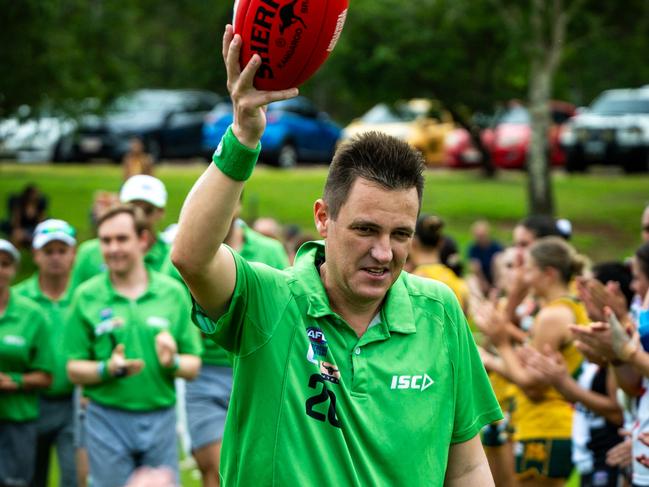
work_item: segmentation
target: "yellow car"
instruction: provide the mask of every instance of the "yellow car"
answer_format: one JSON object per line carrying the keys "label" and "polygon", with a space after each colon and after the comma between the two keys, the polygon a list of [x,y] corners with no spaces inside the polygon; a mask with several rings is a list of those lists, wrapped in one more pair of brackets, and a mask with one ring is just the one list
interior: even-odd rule
{"label": "yellow car", "polygon": [[361,117],[352,121],[344,130],[342,138],[347,139],[364,132],[373,131],[383,132],[406,141],[418,150],[422,152],[428,165],[435,166],[443,166],[444,158],[444,145],[446,137],[455,127],[451,117],[448,113],[440,108],[439,103],[432,100],[419,98],[396,103],[392,106],[382,103],[376,105]]}

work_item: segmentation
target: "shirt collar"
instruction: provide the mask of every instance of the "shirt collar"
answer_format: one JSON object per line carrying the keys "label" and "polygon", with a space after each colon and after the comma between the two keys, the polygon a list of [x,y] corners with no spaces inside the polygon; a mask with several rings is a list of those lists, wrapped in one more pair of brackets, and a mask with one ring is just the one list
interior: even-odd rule
{"label": "shirt collar", "polygon": [[[316,264],[317,260],[324,260],[325,254],[324,241],[308,242],[301,246],[296,255],[292,276],[289,282],[290,289],[296,297],[306,300],[308,304],[305,310],[309,316],[316,318],[335,314],[332,310]],[[388,291],[384,303],[380,312],[381,320],[385,322],[389,331],[407,334],[415,333],[416,329],[410,296],[404,281],[404,274],[401,275]]]}
{"label": "shirt collar", "polygon": [[64,303],[71,301],[72,291],[72,275],[70,275],[66,289],[59,299],[55,301],[45,295],[40,287],[39,280],[39,275],[37,271],[25,281],[25,287],[26,293],[31,300],[53,302]]}
{"label": "shirt collar", "polygon": [[[156,296],[159,290],[159,280],[156,273],[145,267],[148,278],[147,288],[144,293],[137,298],[137,302],[148,296]],[[108,270],[102,274],[103,283],[105,290],[111,299],[118,299],[131,300],[115,290],[115,289],[110,279],[110,273]]]}

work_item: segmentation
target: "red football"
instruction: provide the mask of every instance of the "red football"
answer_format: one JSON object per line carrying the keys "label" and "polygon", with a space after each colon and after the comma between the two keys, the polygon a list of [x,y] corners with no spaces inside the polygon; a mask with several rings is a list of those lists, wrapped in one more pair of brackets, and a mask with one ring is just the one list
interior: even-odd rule
{"label": "red football", "polygon": [[255,87],[262,90],[279,90],[298,86],[308,79],[322,64],[334,48],[343,28],[347,12],[348,0],[237,0],[234,9],[234,31],[242,36],[241,67],[245,66],[255,53],[260,55],[262,62],[254,81]]}

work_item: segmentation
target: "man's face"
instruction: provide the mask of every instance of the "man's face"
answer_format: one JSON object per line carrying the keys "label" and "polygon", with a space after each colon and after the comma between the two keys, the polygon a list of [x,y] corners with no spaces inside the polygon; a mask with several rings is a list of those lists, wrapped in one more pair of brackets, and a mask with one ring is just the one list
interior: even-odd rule
{"label": "man's face", "polygon": [[159,208],[146,201],[138,200],[134,200],[129,203],[140,208],[143,212],[151,228],[155,228],[157,224],[164,216],[164,209]]}
{"label": "man's face", "polygon": [[139,236],[137,235],[133,218],[129,213],[120,213],[103,222],[98,229],[98,235],[101,251],[105,262],[111,273],[122,275],[127,274],[137,265],[138,261],[142,260],[147,248],[146,232]]}
{"label": "man's face", "polygon": [[347,303],[355,306],[378,304],[398,277],[402,269],[409,251],[416,223],[419,205],[417,192],[414,187],[407,190],[387,190],[360,178],[353,183],[347,200],[340,209],[336,221],[330,218],[325,204],[320,200],[316,203],[315,210],[316,225],[319,233],[326,241],[325,281],[329,290],[333,287],[334,297],[343,297]]}
{"label": "man's face", "polygon": [[12,256],[8,253],[4,251],[0,251],[0,290],[8,288],[13,280],[16,274],[16,264]]}
{"label": "man's face", "polygon": [[642,216],[641,222],[642,230],[642,234],[641,232],[643,242],[649,242],[649,206],[645,208],[645,209]]}
{"label": "man's face", "polygon": [[34,251],[34,261],[38,268],[41,275],[55,277],[63,277],[69,275],[73,266],[75,257],[75,247],[70,246],[60,241],[51,241],[40,249]]}

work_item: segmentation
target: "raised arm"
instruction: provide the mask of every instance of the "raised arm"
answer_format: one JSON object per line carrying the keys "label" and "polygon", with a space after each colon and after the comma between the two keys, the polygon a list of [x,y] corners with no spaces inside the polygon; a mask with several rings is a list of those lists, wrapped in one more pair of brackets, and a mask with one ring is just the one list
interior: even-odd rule
{"label": "raised arm", "polygon": [[231,254],[222,244],[226,236],[246,178],[244,169],[252,159],[256,160],[256,152],[266,125],[265,107],[268,103],[297,96],[297,89],[273,92],[257,91],[253,85],[254,76],[261,63],[260,55],[254,55],[244,69],[240,70],[239,61],[242,38],[234,34],[232,26],[228,24],[224,33],[222,51],[228,77],[227,85],[233,104],[232,138],[226,134],[222,145],[217,150],[217,156],[221,153],[220,165],[211,164],[197,181],[185,200],[180,216],[178,231],[170,257],[197,301],[210,317],[217,318],[222,314],[233,293],[236,277],[235,265]]}

